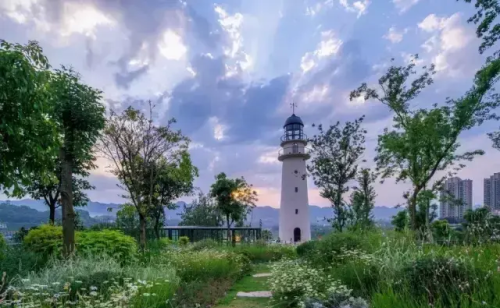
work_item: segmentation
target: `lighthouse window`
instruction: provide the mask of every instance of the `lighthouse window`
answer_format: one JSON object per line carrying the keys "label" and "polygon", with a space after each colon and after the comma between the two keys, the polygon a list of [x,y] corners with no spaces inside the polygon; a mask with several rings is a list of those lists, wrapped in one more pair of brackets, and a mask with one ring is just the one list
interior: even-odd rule
{"label": "lighthouse window", "polygon": [[295,211],[296,216],[298,214],[299,210],[297,208]]}
{"label": "lighthouse window", "polygon": [[298,190],[298,187],[295,187],[295,191],[297,194]]}

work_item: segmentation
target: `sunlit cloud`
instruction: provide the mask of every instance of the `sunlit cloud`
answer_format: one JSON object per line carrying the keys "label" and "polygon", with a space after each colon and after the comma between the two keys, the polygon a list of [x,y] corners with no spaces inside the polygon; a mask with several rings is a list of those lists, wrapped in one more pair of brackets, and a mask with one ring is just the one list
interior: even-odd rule
{"label": "sunlit cloud", "polygon": [[183,44],[182,39],[178,34],[171,30],[166,30],[163,35],[162,41],[160,42],[158,47],[161,55],[170,60],[179,60],[184,57],[187,51],[187,47]]}

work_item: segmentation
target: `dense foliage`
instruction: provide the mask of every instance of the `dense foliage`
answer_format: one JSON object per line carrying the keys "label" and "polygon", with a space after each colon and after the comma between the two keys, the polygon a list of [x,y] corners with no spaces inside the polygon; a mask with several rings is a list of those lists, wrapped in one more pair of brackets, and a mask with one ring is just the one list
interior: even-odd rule
{"label": "dense foliage", "polygon": [[138,251],[136,241],[131,237],[122,233],[121,231],[113,230],[103,230],[101,231],[88,231],[80,232],[77,237],[77,249],[78,253],[89,254],[94,256],[104,254],[111,256],[120,262],[132,262]]}

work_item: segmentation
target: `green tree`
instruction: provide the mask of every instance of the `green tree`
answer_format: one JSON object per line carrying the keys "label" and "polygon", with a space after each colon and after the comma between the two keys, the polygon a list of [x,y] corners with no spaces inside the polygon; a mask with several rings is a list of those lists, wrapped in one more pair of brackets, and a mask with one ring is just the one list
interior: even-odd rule
{"label": "green tree", "polygon": [[73,184],[73,169],[86,165],[91,166],[94,159],[93,148],[100,135],[105,123],[105,108],[100,102],[102,92],[80,82],[80,76],[74,71],[63,66],[61,70],[56,70],[50,82],[50,90],[54,106],[54,111],[52,115],[57,125],[58,132],[62,141],[59,150],[60,172],[60,185],[59,189],[62,208],[63,242],[63,253],[67,256],[73,254],[75,246],[75,218]]}
{"label": "green tree", "polygon": [[[49,223],[54,224],[56,209],[61,206],[60,199],[60,181],[56,179],[44,182],[42,178],[34,178],[31,184],[26,187],[26,192],[30,194],[33,199],[38,200],[43,199],[49,210]],[[72,180],[73,202],[73,207],[82,207],[87,205],[89,199],[85,191],[95,189],[88,181],[78,176],[88,176],[88,171],[82,170],[74,169]],[[53,171],[57,176],[57,178],[60,177],[60,167]]]}
{"label": "green tree", "polygon": [[[255,203],[257,200],[257,193],[252,189],[252,185],[248,184],[243,177],[234,179],[228,178],[225,173],[221,173],[216,176],[216,182],[212,184],[210,194],[215,200],[219,210],[226,220],[227,232],[227,239],[231,238],[230,228],[233,223],[243,222],[250,211],[255,207]],[[232,239],[234,245],[235,240],[234,235]]]}
{"label": "green tree", "polygon": [[[493,47],[500,37],[500,25],[497,23],[500,12],[500,5],[498,0],[463,0],[468,3],[474,2],[477,12],[467,20],[468,22],[477,25],[476,32],[478,38],[483,39],[479,49],[480,54],[482,54],[490,48]],[[493,54],[488,57],[487,58],[485,66],[480,70],[485,71],[489,68],[494,70],[500,57],[500,50],[496,50]],[[499,131],[488,134],[493,143],[493,147],[500,150],[500,133]]]}
{"label": "green tree", "polygon": [[[173,201],[183,196],[192,194],[194,188],[193,183],[194,179],[198,176],[198,169],[193,165],[189,154],[186,150],[169,163],[164,159],[157,163],[153,163],[153,172],[158,174],[156,181],[153,186],[154,191],[152,201],[152,207],[148,210],[152,219],[156,238],[160,240],[160,228],[163,226],[165,217],[165,209],[175,210],[176,205]],[[146,190],[149,186],[150,172],[147,172],[144,182]]]}
{"label": "green tree", "polygon": [[139,230],[140,223],[139,221],[139,217],[136,210],[134,206],[129,204],[122,204],[116,214],[116,226],[120,229],[126,230],[126,233],[129,234],[133,233],[135,230]]}
{"label": "green tree", "polygon": [[351,195],[352,224],[354,229],[366,229],[371,227],[374,225],[372,212],[377,194],[376,193],[373,184],[376,179],[376,175],[371,172],[370,169],[362,169],[357,176],[358,187],[354,187],[355,191]]}
{"label": "green tree", "polygon": [[392,217],[391,224],[395,227],[395,231],[401,232],[405,230],[408,225],[408,211],[406,210],[402,210]]}
{"label": "green tree", "polygon": [[12,44],[0,39],[0,188],[8,195],[23,196],[22,186],[31,184],[34,175],[45,181],[50,181],[52,174],[47,168],[53,156],[57,154],[58,142],[55,124],[51,117],[52,109],[51,94],[48,86],[51,76],[49,63],[38,43],[31,41],[26,45]]}
{"label": "green tree", "polygon": [[359,161],[365,149],[364,144],[366,131],[361,126],[364,116],[352,122],[346,122],[343,126],[338,122],[325,131],[321,125],[318,126],[319,134],[314,136],[311,140],[311,147],[312,161],[307,170],[313,175],[315,185],[321,189],[320,195],[331,202],[334,212],[334,217],[330,222],[337,231],[342,232],[348,221],[350,212],[347,205],[342,196],[349,191],[348,182],[354,179],[357,173]]}
{"label": "green tree", "polygon": [[[395,177],[397,182],[409,180],[413,187],[403,195],[407,200],[411,228],[417,231],[417,202],[422,191],[428,190],[434,193],[439,190],[446,177],[451,176],[466,165],[461,162],[473,160],[475,156],[484,154],[482,150],[473,151],[457,154],[457,150],[460,145],[458,141],[461,133],[481,124],[485,121],[495,117],[491,111],[499,105],[498,97],[491,92],[500,72],[500,62],[496,60],[494,65],[489,65],[477,72],[472,88],[463,96],[457,99],[447,99],[443,106],[434,105],[430,108],[411,108],[411,103],[427,85],[433,84],[432,76],[435,72],[433,64],[429,67],[423,67],[423,72],[417,78],[412,78],[416,73],[414,60],[408,66],[391,66],[388,70],[379,80],[380,91],[370,88],[364,83],[350,95],[351,99],[363,96],[365,100],[374,99],[387,106],[394,113],[393,126],[391,130],[387,129],[378,137],[377,155],[376,159],[377,169],[383,178]],[[444,176],[431,182],[438,171],[448,172]]]}
{"label": "green tree", "polygon": [[451,228],[447,220],[437,220],[432,223],[431,226],[435,240],[442,241],[450,239],[451,234]]}
{"label": "green tree", "polygon": [[161,173],[161,169],[156,167],[162,164],[169,165],[174,162],[178,162],[188,149],[189,139],[180,132],[172,129],[175,119],[169,120],[166,126],[157,126],[153,121],[153,111],[154,107],[150,102],[149,107],[149,119],[142,112],[131,107],[127,108],[120,116],[112,111],[99,146],[100,152],[113,163],[112,173],[116,175],[121,184],[120,187],[128,193],[122,197],[129,199],[139,214],[140,228],[140,243],[143,251],[146,247],[146,224],[152,210],[158,205],[157,200],[161,200],[161,196],[157,195],[155,188],[159,187]]}
{"label": "green tree", "polygon": [[200,226],[217,227],[222,226],[224,221],[222,217],[221,213],[213,199],[210,194],[206,195],[201,192],[198,195],[197,199],[193,200],[189,205],[184,205],[183,212],[179,215],[181,215],[181,221],[178,225],[189,226]]}

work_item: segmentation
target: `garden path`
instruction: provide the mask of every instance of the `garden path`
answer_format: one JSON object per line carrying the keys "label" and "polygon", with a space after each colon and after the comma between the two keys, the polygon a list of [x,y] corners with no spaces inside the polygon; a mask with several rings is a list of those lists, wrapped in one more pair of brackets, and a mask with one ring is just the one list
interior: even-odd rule
{"label": "garden path", "polygon": [[[254,275],[245,277],[236,283],[229,291],[225,298],[220,301],[216,308],[266,308],[271,307],[271,298],[247,297],[237,297],[238,292],[243,292],[247,293],[252,292],[270,290],[267,281],[269,277],[269,264],[260,264],[255,266],[253,273]],[[267,274],[265,275],[258,275],[260,274]]]}

